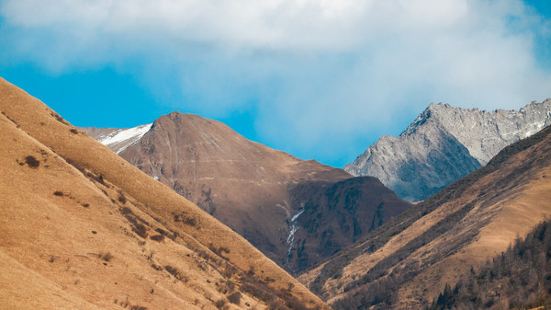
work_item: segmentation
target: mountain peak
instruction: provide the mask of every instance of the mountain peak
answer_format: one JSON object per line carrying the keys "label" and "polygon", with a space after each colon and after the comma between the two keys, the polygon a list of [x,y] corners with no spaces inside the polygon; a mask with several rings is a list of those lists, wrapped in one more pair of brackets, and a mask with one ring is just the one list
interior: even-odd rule
{"label": "mountain peak", "polygon": [[525,138],[539,131],[551,123],[551,99],[540,102],[533,102],[518,110],[499,110],[489,111],[456,107],[443,103],[431,103],[398,137],[381,139],[371,146],[351,164],[344,169],[355,176],[368,175],[377,177],[387,186],[394,190],[401,197],[414,200],[423,200],[464,175],[485,164],[505,146]]}
{"label": "mountain peak", "polygon": [[[330,167],[313,160],[300,160],[288,154],[248,140],[221,122],[204,118],[196,115],[173,112],[157,119],[151,129],[139,141],[127,147],[120,155],[149,175],[170,187],[243,235],[263,252],[293,271],[303,270],[332,254],[336,249],[348,246],[355,240],[389,218],[410,207],[410,204],[397,198],[392,191],[370,178],[354,178],[343,170]],[[319,227],[319,218],[324,218],[323,226]]]}
{"label": "mountain peak", "polygon": [[174,111],[160,117],[159,118],[159,119],[166,118],[173,120],[177,120],[196,119],[202,119],[206,120],[206,119],[198,115],[189,113],[185,113],[176,111]]}
{"label": "mountain peak", "polygon": [[405,135],[409,135],[413,133],[421,126],[425,124],[432,119],[439,121],[437,116],[443,113],[449,113],[448,110],[455,110],[461,108],[454,107],[449,104],[440,102],[438,103],[432,103],[427,106],[415,119],[400,135],[401,136]]}

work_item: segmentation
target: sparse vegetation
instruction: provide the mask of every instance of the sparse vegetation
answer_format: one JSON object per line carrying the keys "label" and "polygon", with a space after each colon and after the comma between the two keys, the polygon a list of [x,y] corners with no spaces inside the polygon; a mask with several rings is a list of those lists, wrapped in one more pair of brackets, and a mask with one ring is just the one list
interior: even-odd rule
{"label": "sparse vegetation", "polygon": [[118,200],[120,203],[125,204],[126,204],[127,200],[127,199],[122,191],[119,191]]}
{"label": "sparse vegetation", "polygon": [[188,277],[175,267],[174,267],[170,265],[166,265],[165,264],[164,269],[178,280],[185,283],[189,281]]}
{"label": "sparse vegetation", "polygon": [[155,241],[160,242],[164,240],[165,236],[161,234],[156,235],[150,236],[150,239]]}
{"label": "sparse vegetation", "polygon": [[113,256],[110,252],[100,252],[98,255],[98,257],[102,260],[106,262],[110,262],[112,260]]}
{"label": "sparse vegetation", "polygon": [[149,225],[149,223],[141,218],[135,215],[130,208],[126,207],[124,207],[120,209],[121,214],[126,218],[131,225],[133,231],[138,235],[143,238],[147,238],[148,234],[147,232],[147,228],[145,225]]}
{"label": "sparse vegetation", "polygon": [[209,249],[213,252],[219,256],[223,258],[227,258],[223,255],[225,254],[229,254],[230,253],[230,249],[224,246],[221,246],[217,247],[211,243],[209,245]]}
{"label": "sparse vegetation", "polygon": [[35,169],[39,167],[40,166],[40,162],[38,159],[31,155],[29,155],[25,157],[25,163],[31,168]]}
{"label": "sparse vegetation", "polygon": [[158,271],[161,271],[163,268],[159,265],[152,263],[150,266],[154,269]]}
{"label": "sparse vegetation", "polygon": [[62,191],[55,191],[53,194],[53,195],[61,197],[65,195],[64,194]]}
{"label": "sparse vegetation", "polygon": [[241,293],[236,291],[228,295],[227,298],[229,302],[238,305],[240,305],[241,301]]}
{"label": "sparse vegetation", "polygon": [[59,122],[65,125],[69,125],[68,122],[67,122],[58,114],[52,111],[51,110],[50,115],[53,117]]}
{"label": "sparse vegetation", "polygon": [[161,228],[156,228],[155,231],[164,236],[169,238],[170,239],[174,241],[178,236],[178,233],[173,231],[170,233],[166,231]]}
{"label": "sparse vegetation", "polygon": [[72,134],[78,134],[79,133],[77,129],[73,128],[71,128],[70,131]]}
{"label": "sparse vegetation", "polygon": [[477,272],[472,268],[453,288],[447,284],[445,288],[433,302],[429,309],[433,310],[440,309],[477,309],[484,308],[503,309],[507,308],[518,309],[530,309],[542,306],[546,309],[551,308],[551,271],[549,267],[551,263],[551,221],[539,225],[523,240],[517,239],[515,243],[506,251],[486,264]]}
{"label": "sparse vegetation", "polygon": [[224,299],[220,299],[215,302],[215,304],[216,308],[220,309],[224,308],[225,304],[226,304],[226,300]]}
{"label": "sparse vegetation", "polygon": [[20,128],[20,125],[13,119],[9,116],[3,111],[0,113],[3,115],[10,121],[17,126],[16,127],[16,128]]}
{"label": "sparse vegetation", "polygon": [[186,215],[187,214],[181,213],[174,213],[173,216],[173,220],[176,222],[180,222],[193,227],[197,226],[197,221],[194,217]]}
{"label": "sparse vegetation", "polygon": [[[93,181],[97,182],[105,186],[107,186],[103,177],[101,174],[95,173],[87,169],[81,164],[77,161],[76,161],[69,158],[65,160],[68,162],[66,163],[68,163],[74,167],[82,173],[88,178]],[[102,189],[101,190],[105,192],[103,193],[107,196],[108,196],[106,192]]]}
{"label": "sparse vegetation", "polygon": [[148,308],[144,306],[137,305],[133,305],[128,301],[128,297],[127,296],[126,300],[122,300],[120,301],[117,299],[114,300],[114,303],[126,309],[127,308],[129,308],[131,310],[148,310]]}

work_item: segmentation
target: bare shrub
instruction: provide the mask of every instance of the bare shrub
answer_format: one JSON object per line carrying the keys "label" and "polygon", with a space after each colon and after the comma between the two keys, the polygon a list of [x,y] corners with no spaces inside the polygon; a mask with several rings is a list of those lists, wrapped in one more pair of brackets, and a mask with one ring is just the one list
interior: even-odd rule
{"label": "bare shrub", "polygon": [[121,214],[126,218],[131,225],[133,231],[140,236],[140,237],[145,238],[148,236],[147,229],[145,225],[149,225],[149,223],[134,214],[131,209],[127,207],[124,207],[120,209]]}
{"label": "bare shrub", "polygon": [[217,247],[210,243],[208,247],[210,250],[219,256],[225,258],[224,255],[224,254],[228,254],[230,253],[230,249],[224,246]]}
{"label": "bare shrub", "polygon": [[157,235],[150,236],[150,239],[155,241],[160,242],[164,240],[165,236],[161,234]]}
{"label": "bare shrub", "polygon": [[40,161],[33,156],[31,155],[29,155],[25,157],[25,163],[31,168],[35,169],[39,167],[40,165]]}
{"label": "bare shrub", "polygon": [[166,271],[172,275],[178,280],[185,283],[189,281],[188,277],[175,267],[168,265],[167,265],[163,267]]}
{"label": "bare shrub", "polygon": [[195,227],[197,225],[197,221],[194,217],[187,215],[183,213],[173,213],[173,218],[175,222],[180,222],[185,224],[191,226]]}
{"label": "bare shrub", "polygon": [[228,301],[231,303],[238,305],[240,305],[241,299],[241,293],[239,292],[234,292],[227,296]]}
{"label": "bare shrub", "polygon": [[113,256],[110,252],[100,252],[98,255],[98,257],[102,260],[106,262],[110,262],[112,260]]}
{"label": "bare shrub", "polygon": [[118,201],[122,203],[122,204],[126,204],[127,200],[127,199],[124,194],[125,193],[123,193],[119,191]]}
{"label": "bare shrub", "polygon": [[52,112],[49,114],[53,117],[59,122],[65,125],[69,125],[69,123],[64,120],[60,115],[52,111]]}

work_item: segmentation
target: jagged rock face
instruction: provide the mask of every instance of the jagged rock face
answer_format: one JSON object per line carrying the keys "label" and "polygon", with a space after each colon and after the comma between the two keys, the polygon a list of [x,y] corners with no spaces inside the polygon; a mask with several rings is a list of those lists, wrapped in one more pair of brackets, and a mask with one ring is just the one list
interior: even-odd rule
{"label": "jagged rock face", "polygon": [[[158,119],[152,124],[129,129],[95,130],[86,129],[89,133],[108,146],[132,164],[195,203],[242,235],[267,255],[291,271],[299,272],[331,254],[324,249],[321,243],[330,243],[341,249],[351,244],[357,236],[344,231],[347,227],[340,225],[329,225],[332,234],[320,239],[320,234],[303,234],[309,216],[319,216],[326,223],[350,222],[359,215],[366,216],[365,221],[370,221],[378,205],[383,202],[383,221],[409,207],[409,203],[399,199],[379,182],[369,178],[361,178],[345,186],[341,181],[355,178],[343,170],[329,167],[313,161],[304,161],[246,139],[222,123],[187,114],[173,113]],[[336,212],[348,206],[339,202],[331,212],[318,203],[325,195],[324,190],[330,187],[336,188],[344,195],[356,191],[364,198],[348,205],[354,209],[349,212],[340,212],[338,218]],[[307,258],[302,254],[305,246],[313,251]],[[369,230],[363,225],[357,235],[362,235]]]}
{"label": "jagged rock face", "polygon": [[353,175],[360,176],[367,175],[376,177],[403,198],[414,201],[423,200],[472,171],[484,165],[503,148],[535,133],[551,123],[551,99],[540,103],[531,103],[518,111],[510,110],[483,111],[476,109],[457,108],[446,104],[431,104],[399,137],[384,137],[370,147],[352,163],[344,169]]}

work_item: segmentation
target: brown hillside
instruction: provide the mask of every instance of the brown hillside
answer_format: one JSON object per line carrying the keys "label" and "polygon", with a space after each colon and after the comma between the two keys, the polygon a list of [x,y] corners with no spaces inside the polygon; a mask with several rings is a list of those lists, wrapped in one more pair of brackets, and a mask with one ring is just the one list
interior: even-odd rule
{"label": "brown hillside", "polygon": [[447,286],[432,303],[430,310],[451,309],[542,309],[551,309],[551,222],[547,221],[539,225],[524,239],[519,239],[505,252],[494,258],[478,270],[473,269],[467,274],[462,276],[455,287]]}
{"label": "brown hillside", "polygon": [[[267,255],[293,272],[301,271],[351,244],[358,238],[368,232],[376,209],[380,208],[378,221],[382,222],[408,208],[410,204],[398,199],[377,180],[370,178],[353,178],[343,170],[329,167],[313,161],[303,161],[282,152],[248,140],[224,124],[194,115],[173,113],[157,119],[148,131],[137,141],[127,146],[125,142],[109,145],[131,163],[193,202],[242,235]],[[109,134],[109,130],[86,129],[89,134],[100,140]],[[313,221],[326,223],[321,227],[313,227]],[[332,194],[331,202],[325,203]],[[111,132],[121,132],[113,128]]]}
{"label": "brown hillside", "polygon": [[468,272],[472,266],[476,267],[505,250],[518,236],[523,237],[536,225],[551,213],[551,128],[546,128],[541,132],[506,148],[485,167],[472,173],[429,200],[404,212],[367,236],[363,240],[301,276],[301,280],[309,285],[312,290],[320,294],[337,309],[366,308],[372,307],[384,309],[391,307],[400,309],[417,308],[431,301],[443,290],[446,283],[453,285],[461,274]]}
{"label": "brown hillside", "polygon": [[0,272],[0,309],[164,309],[267,308],[325,308],[320,300],[236,233],[161,183],[154,180],[122,159],[107,148],[77,130],[39,101],[0,78],[0,164],[2,171],[0,178],[0,256],[3,262]]}

